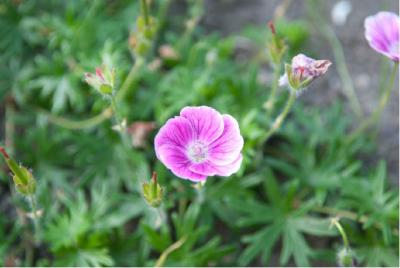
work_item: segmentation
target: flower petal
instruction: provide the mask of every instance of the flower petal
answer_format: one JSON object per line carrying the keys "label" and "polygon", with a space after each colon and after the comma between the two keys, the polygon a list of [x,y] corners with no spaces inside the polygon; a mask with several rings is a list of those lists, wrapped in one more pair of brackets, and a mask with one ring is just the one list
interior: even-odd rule
{"label": "flower petal", "polygon": [[188,120],[179,116],[168,120],[164,126],[159,131],[155,138],[155,150],[158,157],[158,147],[165,145],[171,145],[178,146],[183,148],[190,142],[195,138],[195,134],[191,125]]}
{"label": "flower petal", "polygon": [[186,107],[180,111],[180,115],[188,120],[191,124],[196,134],[196,138],[204,142],[209,144],[211,143],[221,136],[224,126],[222,115],[214,109],[210,107],[204,106],[198,107]]}
{"label": "flower petal", "polygon": [[394,60],[399,60],[399,55],[400,51],[399,46],[399,28],[400,20],[398,15],[394,13],[388,12],[380,12],[375,15],[367,17],[364,22],[365,32],[365,36],[369,44],[373,49],[382,54]]}
{"label": "flower petal", "polygon": [[214,166],[217,172],[216,171],[216,175],[221,176],[230,176],[235,173],[240,169],[243,157],[242,158],[242,154],[239,154],[239,155],[235,161],[230,164],[223,166]]}
{"label": "flower petal", "polygon": [[209,150],[208,160],[213,164],[218,165],[226,165],[232,163],[237,158],[243,147],[244,142],[242,136],[240,135],[240,131],[238,123],[232,116],[224,114],[223,116],[224,128],[223,132],[219,138],[210,145]]}
{"label": "flower petal", "polygon": [[206,179],[207,177],[203,175],[193,172],[189,168],[191,163],[183,150],[180,146],[163,145],[158,148],[157,156],[160,161],[177,176],[181,178],[187,179],[193,181],[201,181]]}
{"label": "flower petal", "polygon": [[192,172],[193,172],[207,176],[215,176],[218,171],[213,164],[208,161],[205,161],[201,163],[192,163],[189,168]]}

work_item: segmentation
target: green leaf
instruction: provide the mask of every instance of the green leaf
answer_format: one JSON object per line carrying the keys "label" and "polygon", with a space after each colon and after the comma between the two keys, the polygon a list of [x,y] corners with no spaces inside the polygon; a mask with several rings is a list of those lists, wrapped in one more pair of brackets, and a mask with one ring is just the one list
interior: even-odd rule
{"label": "green leaf", "polygon": [[329,219],[323,219],[317,218],[310,216],[304,216],[297,218],[293,219],[294,224],[297,226],[298,230],[299,230],[308,234],[314,235],[317,236],[337,236],[338,234],[337,230],[335,228],[331,228],[331,220]]}
{"label": "green leaf", "polygon": [[267,265],[272,250],[282,230],[282,224],[273,224],[259,231],[252,235],[244,236],[243,241],[249,244],[241,255],[239,261],[240,266],[247,266],[257,255],[261,254],[262,256],[263,265]]}
{"label": "green leaf", "polygon": [[282,250],[280,258],[280,265],[286,265],[291,257],[292,255],[297,266],[310,266],[308,259],[309,254],[310,255],[311,251],[306,242],[304,238],[297,228],[296,224],[293,220],[288,220],[285,225],[283,232],[283,243]]}

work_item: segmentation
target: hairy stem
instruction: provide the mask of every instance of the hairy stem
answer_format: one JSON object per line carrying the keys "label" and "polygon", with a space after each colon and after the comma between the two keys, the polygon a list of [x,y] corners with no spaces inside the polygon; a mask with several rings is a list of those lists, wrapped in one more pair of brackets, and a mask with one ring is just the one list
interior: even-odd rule
{"label": "hairy stem", "polygon": [[293,90],[291,90],[290,95],[286,103],[284,108],[274,121],[271,128],[270,129],[264,136],[262,139],[262,143],[264,143],[280,128],[282,124],[292,107],[295,101],[296,97],[296,92]]}
{"label": "hairy stem", "polygon": [[279,69],[280,64],[275,64],[274,67],[273,79],[272,83],[271,90],[269,97],[266,103],[265,102],[265,107],[267,110],[269,116],[273,111],[274,105],[275,107],[276,98],[276,94],[278,87],[280,75],[280,67]]}

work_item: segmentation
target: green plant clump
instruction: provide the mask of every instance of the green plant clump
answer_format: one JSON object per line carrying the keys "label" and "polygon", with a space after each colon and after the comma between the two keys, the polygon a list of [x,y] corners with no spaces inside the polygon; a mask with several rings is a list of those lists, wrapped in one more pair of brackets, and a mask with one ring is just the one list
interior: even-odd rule
{"label": "green plant clump", "polygon": [[[35,187],[24,195],[15,188],[5,161],[0,160],[0,265],[8,266],[287,266],[336,265],[343,254],[346,262],[364,266],[397,266],[399,261],[399,189],[389,186],[386,162],[375,156],[375,137],[362,130],[348,138],[359,120],[345,112],[341,100],[336,100],[326,107],[314,107],[304,104],[300,95],[277,124],[276,119],[293,92],[278,86],[278,79],[285,71],[282,64],[305,49],[309,35],[306,20],[291,21],[282,16],[276,22],[276,34],[265,25],[249,27],[239,34],[224,36],[214,32],[206,34],[200,22],[204,12],[203,1],[187,1],[187,12],[178,16],[171,16],[169,7],[172,1],[23,1],[7,0],[0,3],[0,131],[0,146],[17,160],[26,174],[35,178]],[[229,177],[209,177],[204,185],[177,178],[156,158],[153,143],[159,128],[184,107],[201,105],[210,106],[237,119],[244,140],[243,161],[240,171]],[[265,83],[260,82],[260,74],[271,67],[276,75]],[[96,70],[98,66],[115,68],[102,70],[108,75],[103,81]],[[245,58],[241,57],[243,42],[252,44]],[[150,180],[153,171],[159,178]],[[320,90],[312,85],[308,91]]]}

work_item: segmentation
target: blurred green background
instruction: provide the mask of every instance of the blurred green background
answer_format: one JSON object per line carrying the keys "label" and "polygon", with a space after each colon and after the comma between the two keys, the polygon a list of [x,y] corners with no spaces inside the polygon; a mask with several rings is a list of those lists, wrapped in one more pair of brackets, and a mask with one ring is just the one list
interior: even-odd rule
{"label": "blurred green background", "polygon": [[[127,123],[132,146],[122,143],[118,132],[112,129],[116,122],[107,111],[108,101],[84,83],[83,75],[103,63],[111,63],[116,69],[118,89],[137,61],[133,47],[137,31],[136,18],[140,12],[139,1],[39,1],[5,0],[0,3],[0,131],[0,142],[14,158],[31,169],[37,181],[36,199],[41,216],[35,230],[28,213],[31,209],[26,199],[16,191],[4,161],[0,160],[0,264],[6,266],[278,266],[337,265],[337,254],[343,247],[341,236],[331,224],[331,217],[338,217],[348,236],[355,261],[360,266],[397,266],[399,261],[398,174],[389,176],[385,156],[380,153],[381,143],[374,128],[350,141],[347,134],[361,122],[356,102],[351,95],[352,82],[346,73],[348,46],[343,47],[335,32],[338,28],[318,10],[330,11],[333,1],[301,1],[305,15],[294,19],[287,15],[296,3],[281,1],[270,3],[273,13],[264,17],[261,24],[249,22],[243,27],[218,31],[212,24],[235,24],[237,19],[228,7],[235,1],[150,1],[150,14],[157,19],[157,33],[141,66],[135,68],[124,98],[118,101],[118,108]],[[191,182],[178,179],[155,158],[153,139],[159,127],[186,105],[209,105],[238,119],[245,142],[242,169],[230,178],[211,177],[201,189],[194,188]],[[297,100],[293,110],[278,132],[265,144],[260,141],[285,102],[288,92],[280,88],[276,108],[270,113],[263,108],[271,89],[272,73],[266,47],[272,39],[265,22],[275,20],[277,31],[289,44],[285,62],[301,52],[316,58],[330,58],[334,63],[332,69]],[[151,208],[142,197],[142,183],[150,180],[152,170],[156,171],[164,191],[163,205],[158,209]],[[387,79],[385,74],[390,66],[363,43],[366,50],[380,64],[364,72],[377,74],[368,90],[378,92]],[[218,22],[219,11],[214,5],[226,7],[223,23]],[[320,106],[314,105],[322,94],[327,96]],[[242,13],[246,15],[246,4],[241,4]],[[359,36],[363,41],[363,30],[360,24]],[[325,55],[321,45],[331,52]]]}

